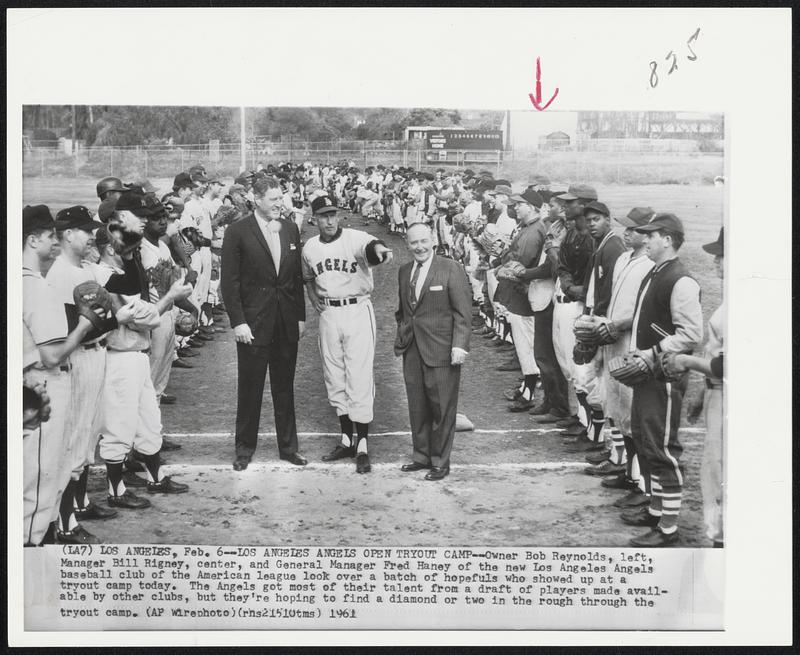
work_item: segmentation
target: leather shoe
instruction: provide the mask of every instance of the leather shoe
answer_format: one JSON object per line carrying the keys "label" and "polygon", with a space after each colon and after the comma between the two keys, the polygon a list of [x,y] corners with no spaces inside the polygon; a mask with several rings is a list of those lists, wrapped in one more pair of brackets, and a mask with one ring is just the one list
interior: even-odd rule
{"label": "leather shoe", "polygon": [[145,487],[147,483],[147,480],[137,475],[135,472],[129,470],[123,472],[122,477],[124,483],[126,487],[136,488],[139,487]]}
{"label": "leather shoe", "polygon": [[522,397],[522,392],[519,387],[513,387],[515,388],[508,389],[504,391],[503,395],[505,399],[511,402],[515,401]]}
{"label": "leather shoe", "polygon": [[413,472],[425,469],[430,469],[432,466],[424,464],[417,462],[410,462],[412,463],[405,464],[401,466],[401,471],[406,472]]}
{"label": "leather shoe", "polygon": [[187,484],[179,483],[172,480],[170,476],[165,476],[159,482],[148,482],[147,487],[148,493],[178,494],[187,492],[189,488]]}
{"label": "leather shoe", "polygon": [[103,507],[91,502],[86,507],[79,509],[75,509],[74,513],[76,518],[78,521],[91,520],[106,520],[114,517],[118,514],[115,510]]}
{"label": "leather shoe", "polygon": [[542,415],[534,415],[534,420],[539,423],[546,424],[555,424],[559,421],[563,420],[563,417],[549,413]]}
{"label": "leather shoe", "polygon": [[57,531],[56,536],[57,543],[68,544],[96,544],[101,543],[99,539],[87,531],[82,526],[78,525],[72,531],[66,532]]}
{"label": "leather shoe", "polygon": [[609,460],[607,460],[598,465],[585,468],[584,472],[588,475],[599,477],[617,474],[625,472],[625,465],[614,464]]}
{"label": "leather shoe", "polygon": [[508,408],[512,413],[526,412],[533,406],[534,402],[533,400],[526,400],[523,398],[519,398],[519,399],[510,404]]}
{"label": "leather shoe", "polygon": [[625,510],[621,514],[621,518],[624,523],[635,526],[656,527],[660,520],[660,516],[656,516],[650,513],[648,506],[641,506]]}
{"label": "leather shoe", "polygon": [[598,465],[603,463],[609,459],[610,451],[606,450],[607,451],[603,451],[591,452],[585,456],[585,461],[588,463],[594,465]]}
{"label": "leather shoe", "polygon": [[177,397],[171,394],[163,393],[160,398],[160,404],[165,405],[175,404],[177,400]]}
{"label": "leather shoe", "polygon": [[181,445],[171,441],[164,437],[162,437],[162,442],[161,451],[166,452],[178,450],[182,448]]}
{"label": "leather shoe", "polygon": [[556,427],[564,429],[564,428],[568,428],[576,424],[581,423],[576,415],[573,415],[562,418],[555,423]]}
{"label": "leather shoe", "polygon": [[565,437],[585,437],[587,434],[587,428],[580,423],[576,423],[567,428],[566,428],[561,431],[561,435]]}
{"label": "leather shoe", "polygon": [[647,495],[643,493],[638,488],[613,502],[613,505],[621,509],[631,508],[649,504],[650,499]]}
{"label": "leather shoe", "polygon": [[213,337],[206,333],[201,330],[200,330],[193,335],[192,339],[199,339],[199,340],[208,342],[209,341],[213,341]]}
{"label": "leather shoe", "polygon": [[345,447],[340,444],[337,444],[333,451],[328,454],[322,456],[322,461],[333,461],[346,458],[351,458],[355,456],[355,447],[351,446],[349,447]]}
{"label": "leather shoe", "polygon": [[605,478],[601,481],[601,485],[606,488],[613,489],[617,489],[629,491],[633,491],[641,493],[637,483],[630,479],[626,475],[622,474],[621,475]]}
{"label": "leather shoe", "polygon": [[245,457],[237,457],[233,464],[233,469],[237,471],[241,471],[246,470],[250,462],[250,459]]}
{"label": "leather shoe", "polygon": [[541,405],[531,407],[528,413],[533,416],[550,416],[550,409],[549,405],[545,404],[539,404]]}
{"label": "leather shoe", "polygon": [[293,454],[281,457],[280,459],[288,462],[294,465],[299,466],[304,466],[308,463],[307,459],[298,453],[293,453]]}
{"label": "leather shoe", "polygon": [[473,334],[482,336],[485,335],[492,333],[493,335],[493,331],[490,328],[486,327],[482,327],[480,328],[473,328],[472,331]]}
{"label": "leather shoe", "polygon": [[662,547],[671,546],[677,543],[679,539],[679,534],[677,530],[670,534],[663,533],[660,529],[654,528],[647,533],[630,539],[629,544],[635,547]]}
{"label": "leather shoe", "polygon": [[189,358],[198,356],[198,353],[193,351],[192,349],[187,347],[188,348],[181,348],[177,349],[177,353],[180,358]]}
{"label": "leather shoe", "polygon": [[192,348],[201,348],[205,346],[205,342],[202,340],[192,337],[187,342],[188,345]]}
{"label": "leather shoe", "polygon": [[357,473],[362,474],[371,472],[371,466],[368,454],[363,452],[357,454],[356,459],[356,469]]}
{"label": "leather shoe", "polygon": [[145,498],[140,498],[127,489],[122,495],[118,496],[109,495],[107,501],[110,507],[119,507],[129,509],[141,509],[149,507],[151,504],[149,500]]}
{"label": "leather shoe", "polygon": [[449,466],[444,467],[431,467],[431,470],[425,475],[424,479],[431,481],[436,481],[440,480],[444,478],[449,474],[450,470]]}
{"label": "leather shoe", "polygon": [[601,450],[605,450],[605,445],[602,443],[593,442],[583,438],[579,437],[574,441],[567,444],[567,451],[573,453],[579,453],[592,452]]}
{"label": "leather shoe", "polygon": [[190,369],[195,367],[182,359],[178,358],[172,362],[172,367],[175,368]]}

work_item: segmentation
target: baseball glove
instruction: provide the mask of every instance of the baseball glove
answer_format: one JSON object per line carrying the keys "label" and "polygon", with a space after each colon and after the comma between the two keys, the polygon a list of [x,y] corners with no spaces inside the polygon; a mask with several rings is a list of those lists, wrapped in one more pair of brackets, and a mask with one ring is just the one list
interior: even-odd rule
{"label": "baseball glove", "polygon": [[177,318],[175,324],[175,331],[178,336],[191,336],[198,328],[198,321],[192,314],[184,313]]}
{"label": "baseball glove", "polygon": [[87,281],[76,286],[73,291],[73,299],[78,313],[88,319],[96,329],[102,331],[103,327],[103,319],[106,313],[111,310],[111,299],[109,293],[100,285],[96,282],[92,281]]}
{"label": "baseball glove", "polygon": [[599,338],[599,342],[604,345],[615,343],[619,337],[619,332],[615,324],[611,321],[601,322],[597,327],[597,331]]}
{"label": "baseball glove", "polygon": [[586,343],[587,342],[576,341],[573,351],[573,362],[578,365],[586,364],[592,361],[598,349],[596,344]]}
{"label": "baseball glove", "polygon": [[157,291],[159,298],[163,297],[169,290],[172,284],[182,276],[182,272],[180,268],[172,264],[166,260],[160,260],[158,264],[147,270],[148,279],[150,283]]}
{"label": "baseball glove", "polygon": [[653,372],[646,360],[636,353],[630,353],[626,355],[615,357],[609,361],[609,371],[612,377],[619,382],[627,386],[636,386],[653,378]]}
{"label": "baseball glove", "polygon": [[520,277],[525,271],[525,267],[520,262],[512,260],[499,267],[496,273],[497,279],[507,279],[515,281],[518,281]]}
{"label": "baseball glove", "polygon": [[587,344],[596,346],[600,341],[600,337],[598,331],[599,326],[597,322],[593,317],[587,315],[583,315],[578,317],[574,323],[573,330],[576,338],[579,343]]}
{"label": "baseball glove", "polygon": [[40,383],[23,383],[23,428],[27,430],[35,430],[42,423],[48,421],[51,413],[50,400],[44,385]]}
{"label": "baseball glove", "polygon": [[670,352],[660,352],[656,361],[656,369],[655,373],[658,377],[662,377],[669,382],[675,382],[681,379],[685,373],[685,369],[678,367],[676,363],[676,353]]}

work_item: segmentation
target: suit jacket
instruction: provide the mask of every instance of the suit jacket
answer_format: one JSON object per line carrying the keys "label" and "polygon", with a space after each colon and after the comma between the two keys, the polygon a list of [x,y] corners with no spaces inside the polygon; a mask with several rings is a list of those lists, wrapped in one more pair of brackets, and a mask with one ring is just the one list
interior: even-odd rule
{"label": "suit jacket", "polygon": [[255,217],[252,213],[228,227],[225,233],[222,250],[220,287],[225,307],[233,327],[245,323],[250,327],[254,337],[253,345],[264,346],[271,343],[277,318],[281,318],[289,342],[297,342],[299,338],[298,321],[305,321],[305,302],[301,266],[301,245],[298,227],[291,220],[279,219],[281,226],[280,236],[281,250],[279,271],[277,272],[272,256]]}
{"label": "suit jacket", "polygon": [[404,264],[399,271],[399,306],[396,313],[397,329],[394,351],[397,356],[403,354],[415,341],[424,364],[434,367],[449,366],[451,361],[451,349],[456,346],[468,352],[471,333],[471,292],[463,267],[452,260],[434,255],[415,308],[412,309],[409,296],[411,271],[414,261]]}

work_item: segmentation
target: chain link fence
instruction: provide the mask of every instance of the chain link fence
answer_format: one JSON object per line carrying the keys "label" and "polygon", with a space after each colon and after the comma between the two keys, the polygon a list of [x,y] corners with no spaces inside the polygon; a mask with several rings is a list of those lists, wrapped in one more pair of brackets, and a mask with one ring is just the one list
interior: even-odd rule
{"label": "chain link fence", "polygon": [[[266,165],[289,161],[322,163],[351,162],[357,167],[398,165],[426,171],[458,169],[489,170],[497,177],[525,183],[535,174],[547,175],[555,185],[577,182],[612,184],[681,184],[700,185],[713,183],[714,177],[724,173],[724,158],[721,153],[679,152],[551,150],[507,151],[468,151],[411,149],[318,147],[325,144],[252,144],[246,151],[246,168],[252,170],[260,163]],[[203,164],[207,170],[216,172],[225,179],[232,179],[239,173],[242,161],[239,146],[210,144],[202,146],[170,147],[103,147],[81,148],[71,155],[54,148],[28,148],[23,152],[23,176],[100,178],[111,175],[127,180],[143,178],[170,178],[196,164]]]}

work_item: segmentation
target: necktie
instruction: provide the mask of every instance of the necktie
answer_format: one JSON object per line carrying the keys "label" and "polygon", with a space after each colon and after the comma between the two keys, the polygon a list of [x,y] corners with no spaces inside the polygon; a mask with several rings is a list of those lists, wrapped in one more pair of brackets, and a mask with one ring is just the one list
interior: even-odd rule
{"label": "necktie", "polygon": [[414,267],[414,271],[412,275],[410,286],[409,294],[410,304],[413,310],[415,308],[418,300],[416,292],[416,287],[419,277],[421,265],[415,262]]}

